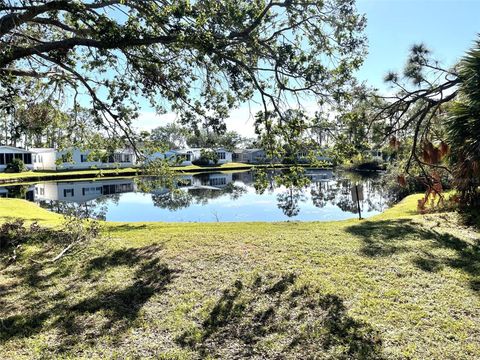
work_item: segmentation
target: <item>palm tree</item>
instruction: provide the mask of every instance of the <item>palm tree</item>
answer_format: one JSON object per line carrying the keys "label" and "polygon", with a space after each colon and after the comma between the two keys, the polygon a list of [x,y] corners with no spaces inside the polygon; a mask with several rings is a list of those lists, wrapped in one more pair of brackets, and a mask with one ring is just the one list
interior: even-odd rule
{"label": "palm tree", "polygon": [[450,160],[455,181],[455,186],[460,193],[462,203],[468,206],[480,205],[480,194],[479,190],[480,180],[480,39],[477,40],[473,49],[469,51],[459,63],[458,73],[461,81],[457,98],[450,109],[450,116],[447,123],[448,136],[450,145]]}

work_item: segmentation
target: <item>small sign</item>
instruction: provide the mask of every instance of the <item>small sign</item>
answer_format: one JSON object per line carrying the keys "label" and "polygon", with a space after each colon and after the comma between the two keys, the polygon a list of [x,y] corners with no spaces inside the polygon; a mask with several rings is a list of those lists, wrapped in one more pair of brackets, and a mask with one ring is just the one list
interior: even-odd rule
{"label": "small sign", "polygon": [[[364,200],[363,187],[362,185],[353,185],[351,188],[352,201],[355,202]],[[357,196],[358,193],[358,198]]]}

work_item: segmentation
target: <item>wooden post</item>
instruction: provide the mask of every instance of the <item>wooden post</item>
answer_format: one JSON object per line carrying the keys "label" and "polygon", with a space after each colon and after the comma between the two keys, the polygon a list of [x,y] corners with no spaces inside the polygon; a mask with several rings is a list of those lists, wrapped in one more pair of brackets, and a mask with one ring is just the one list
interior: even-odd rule
{"label": "wooden post", "polygon": [[362,220],[361,213],[360,202],[358,188],[358,183],[356,183],[355,186],[356,196],[357,200],[357,204],[358,210],[359,220]]}

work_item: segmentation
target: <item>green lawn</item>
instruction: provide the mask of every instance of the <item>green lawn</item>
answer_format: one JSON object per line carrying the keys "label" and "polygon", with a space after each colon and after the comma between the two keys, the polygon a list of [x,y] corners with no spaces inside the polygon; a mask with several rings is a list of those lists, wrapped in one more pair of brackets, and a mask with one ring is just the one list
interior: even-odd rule
{"label": "green lawn", "polygon": [[[308,223],[221,223],[199,224],[159,223],[104,223],[103,236],[87,249],[56,264],[41,266],[28,260],[26,254],[35,258],[46,248],[40,244],[27,246],[19,263],[0,269],[0,358],[174,358],[348,359],[480,359],[480,235],[472,229],[461,225],[456,214],[414,215],[417,196],[411,196],[395,207],[370,220]],[[19,216],[51,225],[59,224],[60,217],[21,200],[2,199],[0,203],[0,220]]]}
{"label": "green lawn", "polygon": [[[66,171],[30,171],[19,173],[8,173],[0,172],[0,181],[8,180],[19,181],[27,181],[45,178],[66,177],[74,178],[79,176],[86,177],[100,177],[116,175],[132,174],[141,171],[139,168],[118,168],[116,169],[97,169]],[[187,172],[202,171],[223,171],[231,169],[248,169],[252,167],[252,165],[241,163],[228,163],[223,165],[203,167],[194,165],[172,167],[172,170],[181,172],[183,171]]]}

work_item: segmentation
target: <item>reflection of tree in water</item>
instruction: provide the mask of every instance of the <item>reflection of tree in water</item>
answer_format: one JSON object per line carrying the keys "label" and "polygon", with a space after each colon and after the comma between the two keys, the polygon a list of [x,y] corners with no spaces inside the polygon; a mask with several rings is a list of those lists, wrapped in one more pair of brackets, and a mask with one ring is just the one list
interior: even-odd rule
{"label": "reflection of tree in water", "polygon": [[7,197],[9,198],[24,199],[31,200],[33,196],[33,192],[30,190],[30,186],[26,185],[16,185],[14,186],[6,186],[5,188],[7,191]]}
{"label": "reflection of tree in water", "polygon": [[189,189],[188,191],[194,199],[195,203],[200,205],[204,205],[208,204],[209,200],[219,198],[225,195],[229,195],[231,200],[236,200],[238,199],[247,192],[246,187],[238,185],[232,182],[225,185],[224,187],[215,189],[207,188],[199,188]]}
{"label": "reflection of tree in water", "polygon": [[188,192],[178,189],[174,189],[176,190],[169,191],[159,194],[152,194],[152,200],[155,207],[158,207],[163,209],[167,209],[171,211],[175,211],[181,209],[186,208],[191,205],[192,200],[192,196]]}
{"label": "reflection of tree in water", "polygon": [[363,211],[371,212],[376,211],[380,212],[384,210],[387,202],[383,200],[385,190],[380,178],[371,176],[364,178],[357,174],[348,176],[342,174],[346,177],[333,182],[323,182],[313,183],[310,189],[311,198],[314,206],[321,208],[325,207],[329,203],[339,208],[345,212],[355,213],[358,211],[357,204],[352,198],[351,190],[355,183],[359,182],[363,188],[365,199],[361,202],[363,206]]}
{"label": "reflection of tree in water", "polygon": [[108,209],[107,201],[110,201],[118,204],[119,199],[119,195],[108,195],[86,202],[79,203],[54,200],[44,200],[37,202],[42,208],[64,215],[72,216],[83,219],[87,219],[87,218],[99,220],[106,220],[106,216]]}
{"label": "reflection of tree in water", "polygon": [[310,192],[311,198],[314,206],[321,208],[325,207],[329,203],[327,202],[332,202],[335,198],[337,192],[335,188],[329,188],[327,182],[316,182],[311,185]]}
{"label": "reflection of tree in water", "polygon": [[277,199],[278,203],[277,206],[282,210],[285,215],[289,217],[293,217],[298,215],[300,211],[299,202],[306,202],[306,197],[304,193],[303,194],[303,189],[300,189],[291,187],[285,192],[277,195]]}
{"label": "reflection of tree in water", "polygon": [[177,189],[159,194],[152,194],[152,198],[154,206],[173,211],[188,207],[193,203],[201,205],[205,205],[208,204],[209,200],[215,199],[229,194],[231,200],[236,200],[246,193],[247,189],[243,186],[240,186],[233,183],[230,183],[222,188],[215,189],[209,188],[194,188],[186,190]]}

